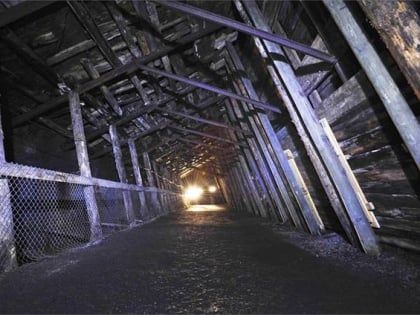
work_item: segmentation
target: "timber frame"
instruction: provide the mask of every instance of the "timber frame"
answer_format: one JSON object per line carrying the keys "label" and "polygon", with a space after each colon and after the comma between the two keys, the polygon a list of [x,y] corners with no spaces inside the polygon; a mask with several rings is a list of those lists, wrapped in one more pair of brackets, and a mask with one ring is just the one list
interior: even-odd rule
{"label": "timber frame", "polygon": [[[11,5],[0,1],[0,43],[4,52],[0,54],[2,118],[8,121],[5,137],[13,138],[16,132],[41,126],[61,139],[61,149],[67,154],[76,153],[78,174],[16,164],[25,162],[8,157],[7,147],[0,145],[0,174],[82,184],[88,210],[92,242],[103,238],[94,187],[99,186],[124,190],[125,219],[133,226],[136,222],[131,191],[136,192],[141,203],[147,203],[155,216],[167,213],[173,202],[181,203],[181,179],[198,170],[214,176],[227,202],[233,207],[298,228],[314,235],[322,235],[329,226],[319,208],[327,207],[350,243],[367,253],[379,253],[378,237],[371,225],[380,226],[372,214],[366,215],[367,198],[360,199],[361,188],[348,165],[343,166],[343,153],[337,154],[337,142],[329,141],[334,132],[327,134],[320,121],[328,111],[324,106],[332,93],[321,95],[328,85],[351,83],[354,75],[329,39],[328,29],[314,17],[327,16],[341,32],[341,43],[359,64],[383,105],[381,110],[389,116],[409,155],[407,159],[420,170],[420,129],[416,112],[367,36],[349,7],[355,5],[339,0],[330,0],[314,4],[302,1],[295,4],[312,22],[314,36],[304,44],[290,35],[298,26],[279,23],[283,4],[267,1],[239,1],[211,2],[150,0],[140,1],[94,1],[24,1]],[[404,55],[397,61],[418,98],[418,72],[410,66],[411,55]],[[117,175],[110,180],[94,177],[92,165],[108,158],[114,163]],[[362,0],[360,6],[378,29],[379,12],[371,1]],[[9,230],[6,245],[0,245],[10,252],[13,241]],[[7,181],[1,179],[0,195],[7,195]],[[298,138],[295,150],[286,141]],[[323,196],[324,202],[311,197],[311,192]],[[393,55],[400,56],[395,45],[390,49]],[[4,209],[0,215],[10,217],[10,210]],[[418,16],[405,7],[416,22]],[[319,188],[314,188],[313,181],[320,182]],[[301,160],[311,165],[304,168]],[[259,79],[269,82],[266,86]]]}

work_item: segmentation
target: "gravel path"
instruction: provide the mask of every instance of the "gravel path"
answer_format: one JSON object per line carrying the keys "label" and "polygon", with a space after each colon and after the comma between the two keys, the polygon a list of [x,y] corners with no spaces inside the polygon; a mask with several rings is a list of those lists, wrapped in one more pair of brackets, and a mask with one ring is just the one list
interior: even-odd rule
{"label": "gravel path", "polygon": [[146,225],[112,235],[99,244],[88,248],[76,250],[26,266],[4,276],[0,280],[0,313],[217,313],[420,313],[420,290],[406,285],[396,278],[359,263],[355,266],[352,262],[318,255],[294,244],[285,233],[279,233],[263,220],[243,214],[224,210],[212,211],[208,207],[195,207],[195,211],[185,211],[171,214]]}

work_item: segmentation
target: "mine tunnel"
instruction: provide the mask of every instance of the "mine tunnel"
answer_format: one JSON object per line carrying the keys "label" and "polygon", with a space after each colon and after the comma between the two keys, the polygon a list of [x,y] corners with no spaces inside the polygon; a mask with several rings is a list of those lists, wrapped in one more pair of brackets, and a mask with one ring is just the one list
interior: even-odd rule
{"label": "mine tunnel", "polygon": [[420,97],[419,2],[397,0],[380,1],[360,0],[289,1],[249,0],[215,1],[118,0],[114,1],[47,1],[0,0],[0,313],[334,313],[418,313],[420,309],[420,127]]}

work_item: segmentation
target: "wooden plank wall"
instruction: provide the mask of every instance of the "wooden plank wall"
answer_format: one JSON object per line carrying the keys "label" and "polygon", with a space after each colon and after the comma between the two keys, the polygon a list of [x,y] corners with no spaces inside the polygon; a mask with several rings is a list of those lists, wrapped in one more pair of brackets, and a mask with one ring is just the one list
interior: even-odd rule
{"label": "wooden plank wall", "polygon": [[[344,80],[333,71],[319,84],[309,96],[319,117],[327,119],[367,199],[375,205],[374,213],[382,227],[374,231],[381,242],[420,252],[420,173],[405,149],[400,137],[373,88],[355,61],[349,69],[349,62],[341,57],[344,73],[348,75]],[[278,125],[278,136],[284,148],[291,150],[326,227],[340,232],[340,227],[330,206],[302,145],[291,123],[281,121]],[[275,9],[274,3],[266,2],[265,14],[275,28],[277,22],[290,38],[309,44],[319,45],[319,39],[308,24],[308,18],[298,2],[290,1],[277,2]],[[383,46],[378,46],[385,50],[380,53],[409,103],[415,111],[419,104],[417,99]],[[346,47],[345,41],[335,34],[332,42],[328,41],[325,47]],[[320,79],[316,73],[312,76],[305,72],[305,84],[309,86]],[[347,47],[341,51],[341,56],[352,56]],[[277,97],[265,89],[264,95],[269,99]],[[324,20],[325,25],[331,26],[330,21]],[[324,34],[327,39],[332,37]],[[420,116],[419,110],[415,113]]]}

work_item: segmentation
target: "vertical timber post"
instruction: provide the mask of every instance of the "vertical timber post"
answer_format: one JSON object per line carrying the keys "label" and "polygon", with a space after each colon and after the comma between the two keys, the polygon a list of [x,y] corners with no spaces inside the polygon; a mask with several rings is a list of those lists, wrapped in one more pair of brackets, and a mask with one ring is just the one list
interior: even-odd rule
{"label": "vertical timber post", "polygon": [[[112,144],[114,158],[120,182],[124,183],[128,183],[127,176],[123,161],[121,148],[120,141],[117,129],[115,124],[111,124],[109,127],[109,132]],[[130,191],[124,191],[122,192],[123,196],[124,205],[127,221],[129,225],[133,224],[135,220],[133,206]]]}
{"label": "vertical timber post", "polygon": [[160,170],[158,166],[154,160],[152,162],[151,160],[152,169],[154,174],[156,186],[158,189],[158,199],[160,204],[160,208],[163,213],[167,212],[166,211],[164,199],[165,197],[163,191],[162,193],[163,188],[162,183],[163,185],[161,178]]}
{"label": "vertical timber post", "polygon": [[[17,267],[16,251],[14,233],[13,216],[8,179],[4,178],[0,178],[0,273],[11,271]],[[0,164],[6,163],[4,144],[4,135],[2,126],[1,103],[0,106]]]}
{"label": "vertical timber post", "polygon": [[[144,168],[146,172],[147,179],[149,187],[155,187],[155,183],[152,171],[152,167],[150,159],[148,152],[143,152],[142,155],[144,164]],[[155,190],[154,192],[150,192],[148,196],[149,196],[150,203],[156,216],[157,216],[161,211],[158,199],[157,193]]]}
{"label": "vertical timber post", "polygon": [[[79,94],[73,91],[69,91],[69,101],[70,111],[76,151],[79,168],[81,176],[88,177],[92,177],[87,147],[83,124],[83,119],[81,109]],[[102,231],[100,223],[99,213],[93,185],[84,188],[84,193],[90,225],[91,231],[90,241],[93,242],[102,238]]]}
{"label": "vertical timber post", "polygon": [[[136,185],[143,187],[143,182],[140,169],[137,150],[135,142],[135,140],[131,138],[129,139],[128,140],[128,145],[132,164],[134,176],[135,177]],[[142,216],[142,218],[146,217],[147,215],[145,212],[143,215],[143,212],[147,211],[146,207],[145,198],[145,193],[143,192],[139,192],[139,197]]]}
{"label": "vertical timber post", "polygon": [[[374,233],[367,219],[355,193],[351,186],[350,180],[346,176],[345,171],[339,162],[331,145],[328,141],[325,133],[310,103],[297,79],[292,67],[282,59],[273,60],[274,66],[296,108],[292,108],[293,104],[284,101],[289,113],[297,110],[306,129],[310,131],[309,135],[315,146],[337,190],[341,200],[346,210],[346,213],[337,213],[338,217],[348,216],[352,226],[342,226],[346,229],[346,233],[352,233],[351,229],[354,229],[361,247],[366,253],[375,254],[379,252],[379,247]],[[235,0],[237,7],[245,7],[249,17],[244,11],[240,9],[241,16],[253,22],[256,27],[263,30],[271,31],[254,0],[240,2]],[[283,50],[277,45],[264,40],[264,44],[268,51],[284,56]]]}

